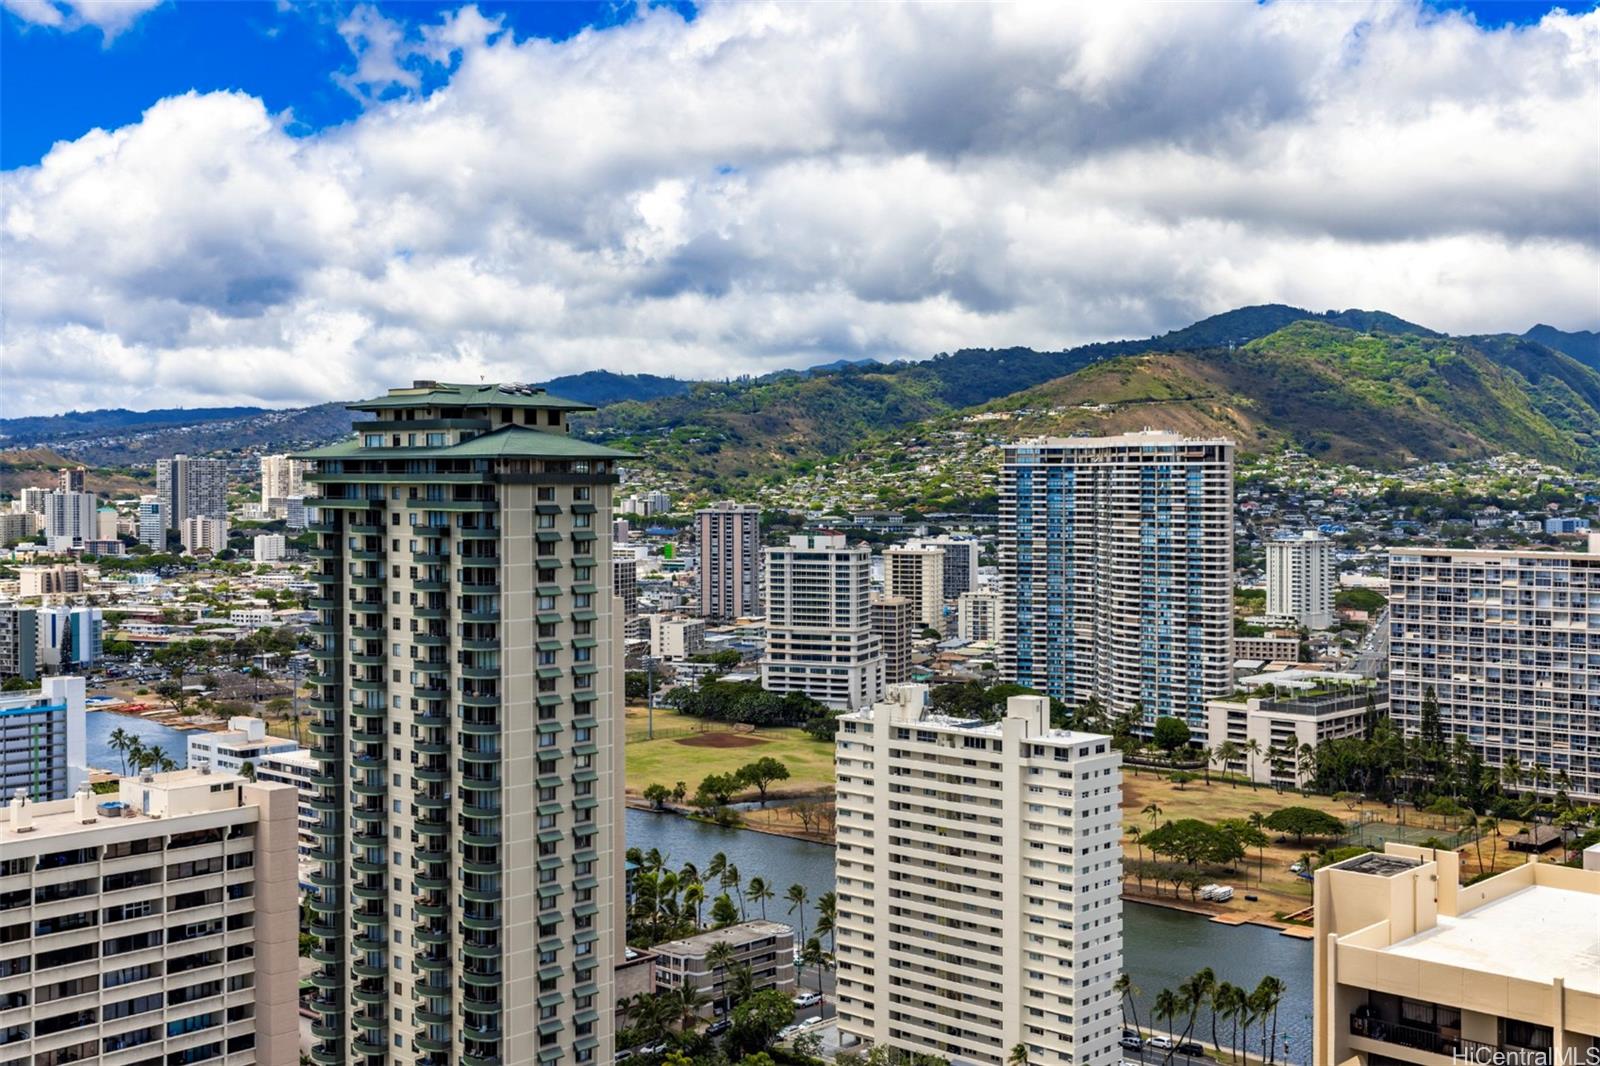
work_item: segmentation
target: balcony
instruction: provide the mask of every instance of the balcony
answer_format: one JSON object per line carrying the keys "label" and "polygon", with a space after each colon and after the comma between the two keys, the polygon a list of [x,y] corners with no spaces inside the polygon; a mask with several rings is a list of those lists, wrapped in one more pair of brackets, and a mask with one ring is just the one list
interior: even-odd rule
{"label": "balcony", "polygon": [[1494,1046],[1462,1038],[1451,1031],[1444,1031],[1366,1016],[1358,1011],[1350,1017],[1350,1033],[1354,1036],[1463,1061],[1492,1061],[1499,1052]]}

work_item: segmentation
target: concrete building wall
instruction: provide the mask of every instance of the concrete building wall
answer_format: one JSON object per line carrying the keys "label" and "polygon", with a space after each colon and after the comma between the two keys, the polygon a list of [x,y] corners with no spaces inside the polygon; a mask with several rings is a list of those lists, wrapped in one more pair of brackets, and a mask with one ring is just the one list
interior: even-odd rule
{"label": "concrete building wall", "polygon": [[728,502],[722,502],[696,512],[701,616],[719,620],[730,620],[761,613],[761,543],[758,507]]}
{"label": "concrete building wall", "polygon": [[762,662],[762,683],[771,692],[802,692],[835,708],[851,709],[868,705],[883,691],[883,665],[879,643],[871,628],[870,593],[870,552],[864,547],[851,548],[841,534],[807,534],[790,537],[787,546],[766,549],[766,584],[768,599],[768,631],[766,652]]}
{"label": "concrete building wall", "polygon": [[1292,619],[1296,623],[1311,629],[1326,629],[1334,623],[1333,595],[1336,590],[1332,542],[1314,531],[1305,531],[1298,538],[1269,540],[1266,545],[1267,614],[1274,618]]}

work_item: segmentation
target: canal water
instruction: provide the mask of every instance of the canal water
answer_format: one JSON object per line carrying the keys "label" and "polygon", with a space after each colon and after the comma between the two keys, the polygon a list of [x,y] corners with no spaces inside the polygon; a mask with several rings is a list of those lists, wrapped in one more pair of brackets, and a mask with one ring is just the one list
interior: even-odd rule
{"label": "canal water", "polygon": [[[1309,1062],[1312,1022],[1312,944],[1262,927],[1221,925],[1192,914],[1131,902],[1124,907],[1124,965],[1138,990],[1139,1023],[1150,1026],[1150,1006],[1162,988],[1174,988],[1202,967],[1210,966],[1218,979],[1253,989],[1263,976],[1274,975],[1288,986],[1278,1012],[1278,1060],[1298,1064]],[[703,869],[714,854],[722,851],[747,882],[752,875],[767,878],[779,898],[767,903],[768,917],[797,927],[798,915],[788,914],[788,903],[782,899],[791,884],[805,885],[811,901],[834,888],[833,848],[757,832],[719,827],[672,815],[629,809],[626,815],[626,846],[660,850],[672,868],[690,862]],[[1209,1041],[1210,1021],[1202,1015],[1195,1031]],[[807,904],[806,923],[814,921],[815,907]],[[1219,1025],[1219,1036],[1225,1043],[1230,1028]],[[1287,1036],[1290,1050],[1286,1061],[1281,1050]],[[1258,1035],[1251,1046],[1259,1052]]]}
{"label": "canal water", "polygon": [[151,720],[109,711],[89,711],[86,715],[86,754],[88,766],[121,774],[123,765],[122,756],[110,745],[110,735],[119,727],[129,734],[138,737],[147,749],[158,745],[180,767],[186,766],[187,740],[189,733]]}

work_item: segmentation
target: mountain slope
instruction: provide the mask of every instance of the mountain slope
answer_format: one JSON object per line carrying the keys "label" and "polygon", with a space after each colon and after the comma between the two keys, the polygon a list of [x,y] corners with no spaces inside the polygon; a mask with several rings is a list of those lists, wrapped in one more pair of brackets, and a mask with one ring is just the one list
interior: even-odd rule
{"label": "mountain slope", "polygon": [[694,382],[648,374],[626,374],[603,370],[594,370],[553,378],[541,384],[549,393],[600,407],[630,400],[640,401],[681,394],[688,391]]}
{"label": "mountain slope", "polygon": [[1107,433],[1154,427],[1234,437],[1247,452],[1291,443],[1321,458],[1391,469],[1413,459],[1444,460],[1513,451],[1571,467],[1600,466],[1600,375],[1556,352],[1517,338],[1453,338],[1408,334],[1362,333],[1317,321],[1301,321],[1235,349],[1155,353],[1116,359],[988,405],[987,410],[1016,412],[1003,431],[1006,436],[1040,433]]}
{"label": "mountain slope", "polygon": [[1565,354],[1591,368],[1600,371],[1600,334],[1592,331],[1564,331],[1540,323],[1522,334],[1522,338],[1538,343]]}

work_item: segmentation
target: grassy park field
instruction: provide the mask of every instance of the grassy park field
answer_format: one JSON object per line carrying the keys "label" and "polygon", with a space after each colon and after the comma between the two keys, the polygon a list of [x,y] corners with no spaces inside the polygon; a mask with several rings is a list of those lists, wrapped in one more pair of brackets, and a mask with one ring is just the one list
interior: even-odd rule
{"label": "grassy park field", "polygon": [[639,796],[650,784],[659,783],[671,788],[681,780],[692,795],[699,781],[710,774],[726,774],[758,758],[771,756],[788,766],[791,777],[770,789],[770,796],[791,795],[831,789],[834,783],[833,744],[813,739],[798,728],[749,729],[708,722],[658,708],[654,713],[655,739],[648,739],[648,711],[642,706],[628,706],[626,714],[626,785],[628,793]]}
{"label": "grassy park field", "polygon": [[[1123,779],[1124,851],[1127,860],[1138,860],[1141,851],[1130,830],[1147,831],[1163,822],[1194,818],[1211,824],[1226,819],[1248,819],[1254,812],[1266,816],[1279,809],[1292,806],[1314,808],[1348,823],[1367,818],[1363,842],[1375,846],[1378,837],[1397,840],[1435,834],[1448,837],[1451,828],[1442,820],[1411,812],[1407,816],[1407,830],[1397,827],[1394,809],[1368,802],[1356,808],[1326,796],[1310,795],[1229,781],[1214,773],[1209,787],[1202,779],[1175,786],[1163,773],[1126,766]],[[1276,914],[1291,914],[1311,905],[1312,885],[1289,869],[1303,855],[1331,842],[1307,840],[1300,844],[1267,829],[1270,844],[1262,852],[1252,849],[1236,875],[1216,879],[1236,889],[1232,905],[1205,908],[1216,911],[1244,911],[1270,918]],[[1501,826],[1498,846],[1486,837],[1482,842],[1483,868],[1506,869],[1524,862],[1526,857],[1507,848],[1505,839],[1522,826],[1506,822]],[[1170,883],[1158,888],[1147,879],[1142,888],[1130,873],[1124,888],[1133,896],[1174,899]],[[1479,873],[1476,844],[1462,846],[1463,878]],[[1180,901],[1190,904],[1189,892],[1183,891]],[[1246,894],[1258,896],[1255,902],[1243,900]],[[1142,854],[1147,861],[1153,858],[1147,849]]]}

